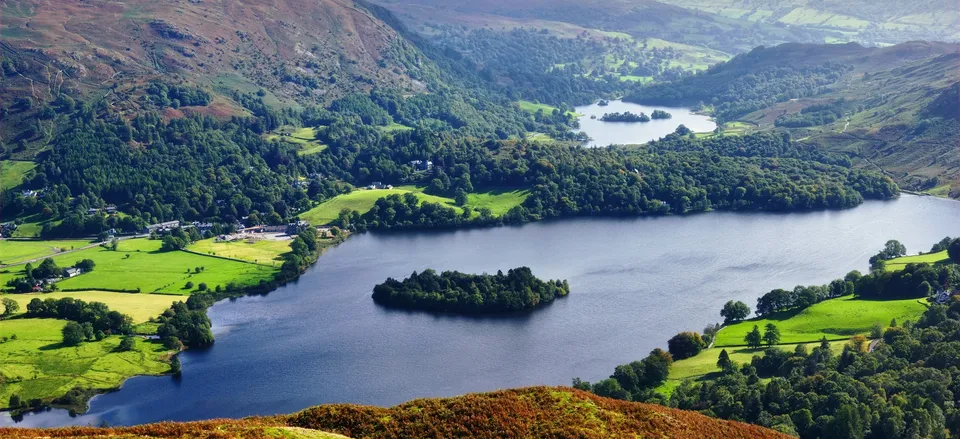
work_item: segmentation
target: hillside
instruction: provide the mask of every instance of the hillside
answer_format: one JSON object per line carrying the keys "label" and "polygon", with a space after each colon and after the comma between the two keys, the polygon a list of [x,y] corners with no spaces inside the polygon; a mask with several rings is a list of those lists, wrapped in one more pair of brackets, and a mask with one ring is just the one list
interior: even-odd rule
{"label": "hillside", "polygon": [[703,104],[711,106],[716,117],[724,121],[746,121],[756,129],[786,131],[805,145],[846,155],[861,167],[881,170],[906,188],[955,198],[960,196],[960,156],[956,90],[960,81],[960,58],[956,44],[924,42],[910,42],[884,48],[868,48],[856,44],[832,45],[787,44],[770,48],[759,48],[716,66],[702,74],[639,89],[627,99],[642,102]]}
{"label": "hillside", "polygon": [[152,75],[179,76],[218,87],[254,90],[265,86],[282,98],[329,100],[348,92],[368,89],[373,84],[418,88],[404,66],[406,53],[394,30],[349,0],[312,0],[172,1],[154,2],[143,0],[92,4],[77,0],[57,1],[20,0],[2,2],[3,55],[24,57],[42,65],[43,73],[31,78],[36,82],[33,93],[56,92],[61,86],[104,90],[115,84]]}
{"label": "hillside", "polygon": [[787,436],[761,427],[709,418],[700,414],[653,405],[612,400],[569,388],[535,387],[439,399],[419,399],[390,408],[383,408],[342,404],[313,407],[292,415],[234,421],[214,421],[180,424],[168,423],[116,429],[70,428],[50,430],[0,429],[0,436],[19,439],[55,437],[88,439],[108,437],[153,438],[250,438],[281,437],[295,439],[341,438],[345,436],[360,438],[530,438],[628,438],[640,437],[738,439],[787,438]]}

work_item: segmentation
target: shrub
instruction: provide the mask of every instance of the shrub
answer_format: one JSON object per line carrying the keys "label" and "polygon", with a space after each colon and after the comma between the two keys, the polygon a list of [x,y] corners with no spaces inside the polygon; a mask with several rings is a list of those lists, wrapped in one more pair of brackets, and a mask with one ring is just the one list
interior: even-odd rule
{"label": "shrub", "polygon": [[675,360],[680,360],[692,357],[700,353],[706,346],[699,333],[694,332],[682,332],[671,338],[668,342],[668,351]]}

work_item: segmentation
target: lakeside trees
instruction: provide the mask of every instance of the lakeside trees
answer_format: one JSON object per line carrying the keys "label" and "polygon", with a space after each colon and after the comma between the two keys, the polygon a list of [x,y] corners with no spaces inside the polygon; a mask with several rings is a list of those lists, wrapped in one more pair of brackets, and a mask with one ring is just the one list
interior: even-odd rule
{"label": "lakeside trees", "polygon": [[693,332],[682,332],[671,338],[668,342],[668,350],[674,360],[681,360],[695,356],[700,353],[703,349],[707,347],[707,343],[702,339],[699,333]]}
{"label": "lakeside trees", "polygon": [[402,308],[442,312],[453,312],[467,314],[502,313],[531,309],[548,304],[557,298],[566,296],[570,293],[569,283],[559,280],[543,281],[535,277],[527,266],[509,270],[505,273],[474,275],[451,271],[439,273],[429,269],[419,273],[415,272],[409,277],[401,281],[390,278],[374,287],[373,298],[376,303],[387,306]]}
{"label": "lakeside trees", "polygon": [[723,307],[720,314],[724,319],[724,324],[735,323],[744,320],[750,315],[751,311],[747,305],[741,301],[734,301],[730,300]]}

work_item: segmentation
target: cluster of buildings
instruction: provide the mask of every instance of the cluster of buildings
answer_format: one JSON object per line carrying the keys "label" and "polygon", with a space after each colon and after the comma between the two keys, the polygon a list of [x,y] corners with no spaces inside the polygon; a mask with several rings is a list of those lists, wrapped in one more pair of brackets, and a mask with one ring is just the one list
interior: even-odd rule
{"label": "cluster of buildings", "polygon": [[33,285],[32,290],[34,292],[39,292],[44,291],[48,287],[61,280],[76,277],[83,273],[83,269],[72,267],[63,270],[63,276],[59,277],[52,277],[40,280],[36,280]]}
{"label": "cluster of buildings", "polygon": [[367,186],[367,189],[393,189],[393,185],[388,185],[378,181],[374,181],[371,185]]}
{"label": "cluster of buildings", "polygon": [[103,208],[90,208],[86,211],[88,215],[92,215],[101,213],[105,213],[111,215],[117,213],[117,207],[114,205],[110,205]]}
{"label": "cluster of buildings", "polygon": [[420,160],[414,160],[408,163],[412,167],[417,171],[427,172],[431,172],[433,170],[434,166],[433,162],[429,160],[424,161]]}
{"label": "cluster of buildings", "polygon": [[8,222],[0,223],[0,238],[5,237],[10,237],[13,233],[18,227],[16,223],[12,221]]}

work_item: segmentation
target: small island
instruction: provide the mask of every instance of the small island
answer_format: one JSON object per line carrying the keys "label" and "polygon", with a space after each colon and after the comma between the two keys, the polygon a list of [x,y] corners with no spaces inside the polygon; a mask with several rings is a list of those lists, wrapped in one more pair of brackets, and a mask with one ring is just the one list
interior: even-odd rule
{"label": "small island", "polygon": [[559,280],[543,281],[534,276],[528,266],[509,270],[505,275],[501,270],[494,275],[486,274],[477,275],[451,271],[446,271],[439,274],[431,268],[420,273],[415,272],[409,277],[401,282],[389,277],[384,283],[374,286],[372,298],[380,305],[397,308],[465,314],[484,314],[507,313],[533,309],[551,303],[555,298],[567,296],[570,290],[568,282]]}
{"label": "small island", "polygon": [[651,118],[654,119],[670,119],[672,118],[672,114],[662,110],[654,110],[651,114]]}
{"label": "small island", "polygon": [[649,116],[642,112],[638,114],[635,114],[629,111],[622,113],[617,112],[613,113],[605,113],[601,118],[602,121],[609,122],[625,122],[629,123],[644,122],[648,122],[651,120]]}
{"label": "small island", "polygon": [[602,99],[600,99],[597,105],[600,106],[607,106],[609,105],[609,101]]}

